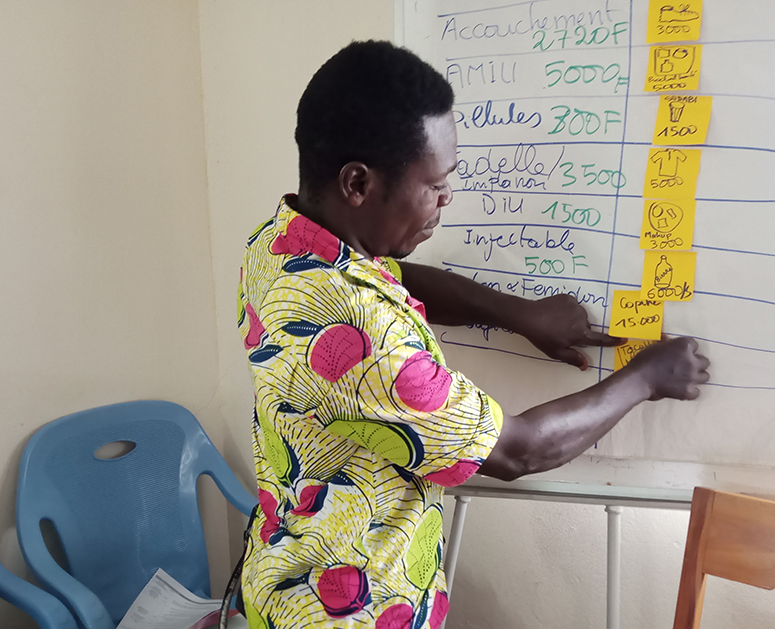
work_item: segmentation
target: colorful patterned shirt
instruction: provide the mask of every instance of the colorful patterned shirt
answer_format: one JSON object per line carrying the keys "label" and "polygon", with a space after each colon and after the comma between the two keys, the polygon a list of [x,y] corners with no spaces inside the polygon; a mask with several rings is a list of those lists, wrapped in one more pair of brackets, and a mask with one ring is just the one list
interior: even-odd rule
{"label": "colorful patterned shirt", "polygon": [[243,573],[243,593],[251,629],[296,629],[315,627],[398,629],[438,629],[449,608],[441,565],[443,487],[458,485],[474,474],[496,443],[502,422],[501,408],[463,375],[448,369],[420,303],[400,283],[400,268],[393,260],[368,259],[289,207],[284,197],[275,216],[250,236],[242,268],[238,318],[255,390],[253,441],[260,507],[251,531],[251,541]]}

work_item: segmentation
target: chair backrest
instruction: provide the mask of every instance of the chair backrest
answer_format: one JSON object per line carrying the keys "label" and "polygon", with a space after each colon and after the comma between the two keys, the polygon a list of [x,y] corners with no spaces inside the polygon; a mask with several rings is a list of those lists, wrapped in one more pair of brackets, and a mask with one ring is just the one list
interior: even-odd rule
{"label": "chair backrest", "polygon": [[[116,625],[159,566],[199,596],[210,596],[209,572],[202,525],[197,500],[196,484],[200,473],[209,473],[211,459],[222,458],[193,415],[181,406],[167,402],[139,401],[112,405],[83,411],[56,420],[39,429],[28,442],[21,460],[17,498],[17,529],[22,550],[36,577],[52,591],[55,585],[46,576],[46,566],[51,566],[51,556],[43,557],[41,522],[49,519],[60,539],[68,573],[94,593]],[[113,442],[130,442],[135,448],[118,458],[99,459],[94,452]]]}
{"label": "chair backrest", "polygon": [[7,570],[4,566],[0,565],[0,597],[26,612],[35,620],[42,629],[77,629],[76,622],[67,608],[58,599]]}
{"label": "chair backrest", "polygon": [[674,629],[699,629],[707,574],[718,577],[771,590],[775,588],[775,502],[739,494],[733,494],[697,487],[694,492],[677,604]]}

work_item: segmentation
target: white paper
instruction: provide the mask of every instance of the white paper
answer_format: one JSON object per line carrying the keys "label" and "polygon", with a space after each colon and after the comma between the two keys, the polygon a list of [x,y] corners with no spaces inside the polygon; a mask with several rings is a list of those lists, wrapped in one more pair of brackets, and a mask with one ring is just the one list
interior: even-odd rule
{"label": "white paper", "polygon": [[[195,595],[160,568],[159,568],[147,585],[145,586],[116,629],[189,629],[210,614],[220,609],[221,601],[214,599],[204,599]],[[211,626],[217,624],[217,612],[212,623],[198,626]],[[234,625],[230,619],[229,627],[237,628],[238,624],[235,617]]]}

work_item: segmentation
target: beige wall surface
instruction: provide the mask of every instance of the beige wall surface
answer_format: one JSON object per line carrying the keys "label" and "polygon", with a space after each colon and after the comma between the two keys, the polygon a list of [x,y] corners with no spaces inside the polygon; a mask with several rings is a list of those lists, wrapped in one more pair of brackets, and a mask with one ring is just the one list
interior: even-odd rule
{"label": "beige wall surface", "polygon": [[[218,444],[220,434],[208,408],[217,380],[214,292],[210,252],[197,2],[186,0],[67,0],[4,0],[0,4],[0,364],[0,561],[23,573],[13,530],[15,486],[21,450],[31,434],[41,425],[60,416],[94,406],[135,399],[164,399],[183,404],[197,415]],[[24,626],[22,617],[0,601],[0,627]]]}

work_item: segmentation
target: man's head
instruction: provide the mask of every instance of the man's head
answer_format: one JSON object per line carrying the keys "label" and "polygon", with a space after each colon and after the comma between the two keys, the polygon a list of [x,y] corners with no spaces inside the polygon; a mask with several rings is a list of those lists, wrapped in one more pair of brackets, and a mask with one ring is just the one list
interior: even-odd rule
{"label": "man's head", "polygon": [[390,187],[398,181],[410,163],[419,157],[425,149],[424,118],[443,115],[452,109],[453,90],[439,73],[412,53],[382,41],[352,42],[334,55],[315,73],[305,90],[298,105],[295,137],[299,148],[300,186],[315,197],[326,184],[337,178],[342,167],[349,162],[356,161],[383,172]]}
{"label": "man's head", "polygon": [[452,199],[446,177],[456,166],[456,131],[452,114],[453,92],[440,73],[411,53],[386,42],[353,42],[328,60],[311,79],[299,103],[296,136],[300,157],[300,196],[316,207],[316,218],[357,250],[367,255],[403,257],[430,236],[439,219],[440,209]]}

